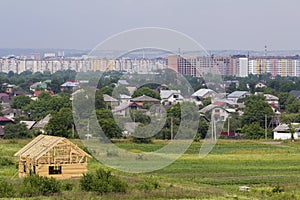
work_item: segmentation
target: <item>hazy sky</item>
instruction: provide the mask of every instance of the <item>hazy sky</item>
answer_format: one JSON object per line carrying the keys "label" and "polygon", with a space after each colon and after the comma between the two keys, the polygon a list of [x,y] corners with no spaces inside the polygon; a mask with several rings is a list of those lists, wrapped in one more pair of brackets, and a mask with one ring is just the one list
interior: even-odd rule
{"label": "hazy sky", "polygon": [[121,31],[141,27],[161,27],[173,29],[185,33],[199,42],[207,49],[238,49],[263,50],[266,44],[270,50],[300,50],[300,0],[294,0],[44,0],[0,0],[0,18],[1,22],[0,35],[0,48],[60,48],[91,49],[106,38]]}

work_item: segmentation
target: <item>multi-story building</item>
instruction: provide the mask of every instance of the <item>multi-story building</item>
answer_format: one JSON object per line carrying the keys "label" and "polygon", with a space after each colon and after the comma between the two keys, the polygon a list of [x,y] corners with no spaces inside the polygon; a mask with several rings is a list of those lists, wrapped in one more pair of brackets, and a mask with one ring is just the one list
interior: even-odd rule
{"label": "multi-story building", "polygon": [[300,58],[298,57],[251,57],[253,58],[249,58],[249,74],[258,74],[271,73],[273,77],[274,76],[278,75],[283,76],[295,76],[299,77],[300,75]]}
{"label": "multi-story building", "polygon": [[254,74],[254,75],[270,73],[273,76],[279,75],[282,76],[295,76],[300,77],[300,57],[297,56],[293,57],[268,57],[264,56],[258,57],[249,57],[241,55],[224,57],[216,56],[187,56],[176,56],[172,55],[168,57],[168,67],[183,75],[189,75],[197,77],[205,75],[207,73],[219,74],[224,75],[229,75],[241,77],[246,77],[250,74]]}
{"label": "multi-story building", "polygon": [[132,73],[145,73],[152,72],[157,70],[166,68],[166,61],[163,59],[118,59],[114,60],[110,59],[86,59],[78,58],[56,59],[43,59],[35,60],[31,59],[9,58],[0,58],[0,71],[6,73],[12,71],[15,73],[21,73],[25,71],[38,72],[43,72],[48,71],[52,73],[63,70],[74,70],[78,72],[95,71],[112,71],[110,70],[124,71]]}

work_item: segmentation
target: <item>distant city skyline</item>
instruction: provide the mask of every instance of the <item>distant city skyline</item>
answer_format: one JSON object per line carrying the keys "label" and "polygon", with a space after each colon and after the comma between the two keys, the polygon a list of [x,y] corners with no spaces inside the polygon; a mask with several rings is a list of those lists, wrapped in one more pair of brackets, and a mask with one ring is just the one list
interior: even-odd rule
{"label": "distant city skyline", "polygon": [[24,1],[12,0],[2,0],[0,3],[2,24],[0,38],[0,48],[29,48],[38,49],[42,48],[67,49],[89,50],[110,36],[129,29],[144,27],[160,27],[173,29],[184,33],[190,36],[200,43],[206,50],[250,50],[263,51],[266,44],[269,50],[300,50],[300,44],[299,38],[300,30],[298,25],[300,1],[296,0],[255,0],[249,1],[227,0],[191,0],[187,1],[179,0],[113,0],[109,1],[97,0],[80,1],[76,0],[53,0],[49,1],[29,0]]}

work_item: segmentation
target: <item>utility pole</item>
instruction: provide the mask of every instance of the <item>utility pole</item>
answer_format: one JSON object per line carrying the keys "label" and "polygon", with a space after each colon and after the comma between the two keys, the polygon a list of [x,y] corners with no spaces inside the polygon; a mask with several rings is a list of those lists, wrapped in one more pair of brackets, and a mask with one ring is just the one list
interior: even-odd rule
{"label": "utility pole", "polygon": [[230,135],[229,133],[230,129],[230,116],[228,116],[228,127],[227,132],[228,138]]}
{"label": "utility pole", "polygon": [[173,117],[171,117],[171,140],[173,140]]}
{"label": "utility pole", "polygon": [[265,138],[267,141],[267,115],[265,115]]}

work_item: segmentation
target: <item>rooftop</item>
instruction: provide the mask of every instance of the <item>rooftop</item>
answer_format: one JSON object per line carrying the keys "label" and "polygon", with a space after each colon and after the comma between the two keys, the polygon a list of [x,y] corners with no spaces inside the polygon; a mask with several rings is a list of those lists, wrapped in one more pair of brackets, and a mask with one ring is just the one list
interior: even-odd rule
{"label": "rooftop", "polygon": [[154,98],[144,95],[137,97],[133,99],[131,99],[131,102],[160,102],[160,100]]}
{"label": "rooftop", "polygon": [[210,89],[200,89],[191,95],[193,96],[191,97],[203,97],[207,94],[209,93],[216,94],[216,92]]}
{"label": "rooftop", "polygon": [[250,93],[247,91],[235,91],[233,92],[226,97],[231,98],[240,98],[245,95]]}
{"label": "rooftop", "polygon": [[181,95],[178,97],[181,99],[183,99],[183,98],[180,93],[180,91],[174,90],[161,90],[160,93],[161,98],[163,99],[167,99],[171,96],[175,94],[177,95]]}

